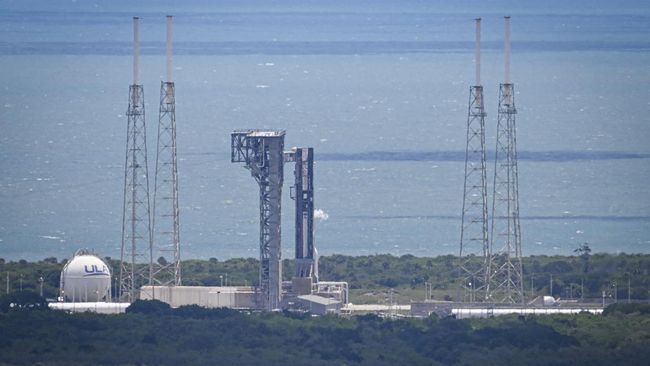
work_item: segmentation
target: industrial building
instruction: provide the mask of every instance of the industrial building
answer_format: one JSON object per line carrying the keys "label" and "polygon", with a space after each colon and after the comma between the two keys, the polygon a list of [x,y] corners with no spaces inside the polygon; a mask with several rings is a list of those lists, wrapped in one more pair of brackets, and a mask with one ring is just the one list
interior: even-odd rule
{"label": "industrial building", "polygon": [[313,314],[320,315],[324,315],[330,313],[340,313],[342,305],[340,301],[315,295],[300,295],[295,300],[296,308],[302,308],[307,311]]}
{"label": "industrial building", "polygon": [[254,287],[236,286],[222,286],[218,287],[206,286],[143,286],[140,290],[140,300],[150,300],[155,299],[167,303],[174,308],[187,305],[197,305],[208,308],[220,308],[224,307],[236,309],[255,309],[257,294]]}

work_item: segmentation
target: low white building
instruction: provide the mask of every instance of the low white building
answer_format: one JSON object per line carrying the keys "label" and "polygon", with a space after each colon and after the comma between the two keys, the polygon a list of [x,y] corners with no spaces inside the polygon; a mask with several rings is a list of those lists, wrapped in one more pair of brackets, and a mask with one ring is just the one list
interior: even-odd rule
{"label": "low white building", "polygon": [[51,310],[56,310],[65,311],[71,313],[79,313],[88,312],[102,314],[118,314],[125,313],[127,307],[130,306],[130,303],[104,302],[50,302],[48,305]]}
{"label": "low white building", "polygon": [[143,286],[140,290],[140,300],[158,300],[166,303],[175,308],[186,305],[197,305],[208,308],[220,308],[222,307],[240,309],[251,309],[255,308],[255,298],[256,294],[253,287],[235,286]]}

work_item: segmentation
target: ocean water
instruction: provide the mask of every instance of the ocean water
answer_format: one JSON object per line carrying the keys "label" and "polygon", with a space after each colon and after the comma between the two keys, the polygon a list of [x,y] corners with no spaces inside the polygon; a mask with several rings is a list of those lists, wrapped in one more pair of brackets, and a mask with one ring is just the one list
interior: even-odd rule
{"label": "ocean water", "polygon": [[[325,211],[329,218],[316,224],[316,244],[320,253],[357,255],[385,253],[427,256],[458,253],[468,91],[473,77],[473,18],[483,16],[482,82],[485,90],[488,150],[494,151],[498,84],[502,79],[501,34],[504,14],[512,15],[512,76],[516,89],[523,254],[568,254],[585,241],[597,252],[650,252],[650,92],[650,6],[643,2],[546,2],[542,4],[508,1],[484,3],[480,2],[299,2],[285,0],[274,2],[129,2],[0,1],[0,257],[11,259],[71,256],[77,248],[88,247],[105,256],[120,257],[122,203],[128,86],[131,82],[131,16],[142,15],[141,34],[143,42],[141,68],[146,100],[150,173],[153,180],[159,88],[164,72],[164,14],[175,14],[175,70],[180,186],[182,258],[258,257],[258,200],[256,183],[242,166],[230,163],[229,133],[238,128],[270,128],[287,130],[286,146],[314,146],[316,155],[316,207]],[[293,174],[286,168],[283,207],[283,257],[293,255],[293,203],[288,196]]]}

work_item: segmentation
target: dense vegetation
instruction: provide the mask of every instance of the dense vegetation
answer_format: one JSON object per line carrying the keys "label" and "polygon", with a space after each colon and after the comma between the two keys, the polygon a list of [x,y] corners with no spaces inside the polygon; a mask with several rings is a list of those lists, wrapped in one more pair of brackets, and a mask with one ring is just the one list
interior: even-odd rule
{"label": "dense vegetation", "polygon": [[[241,313],[225,309],[205,309],[195,306],[172,309],[160,302],[136,302],[122,315],[74,314],[46,310],[43,298],[38,295],[42,283],[44,297],[56,297],[60,272],[65,260],[50,258],[34,263],[24,261],[8,262],[0,259],[0,275],[9,277],[9,295],[0,296],[0,365],[150,364],[171,365],[183,364],[294,365],[471,365],[480,363],[484,365],[600,365],[633,364],[650,358],[650,306],[648,302],[650,279],[650,255],[602,254],[578,253],[577,257],[533,256],[524,258],[524,271],[529,282],[532,274],[536,294],[548,294],[552,274],[554,295],[581,297],[580,289],[584,283],[584,297],[599,297],[604,290],[611,298],[627,299],[629,278],[630,299],[644,302],[614,304],[606,309],[604,316],[581,314],[575,316],[505,317],[465,320],[431,318],[391,320],[370,316],[346,318],[333,316],[317,317],[293,313]],[[354,257],[335,255],[321,258],[320,271],[322,279],[348,281],[353,292],[353,301],[378,301],[389,289],[402,296],[403,300],[423,297],[424,282],[432,283],[436,298],[453,297],[457,278],[455,257],[420,258],[408,255],[400,257],[385,255]],[[253,259],[233,259],[222,261],[213,259],[183,261],[184,284],[193,285],[249,284],[257,282],[257,261]],[[293,270],[291,261],[285,261],[285,279],[289,278]],[[113,268],[119,268],[119,262],[106,258]]]}
{"label": "dense vegetation", "polygon": [[[465,320],[445,318],[390,320],[370,315],[347,319],[335,316],[312,317],[307,314],[281,313],[242,313],[225,309],[208,309],[192,306],[171,309],[165,304],[155,301],[140,301],[133,304],[124,315],[70,314],[57,311],[36,310],[28,306],[3,308],[0,312],[0,365],[83,365],[87,364],[172,365],[472,365],[607,365],[640,364],[650,359],[650,304],[616,305],[604,316],[581,314],[575,316],[511,317]],[[33,296],[18,298],[11,294],[13,302],[34,301]]]}
{"label": "dense vegetation", "polygon": [[[650,296],[650,254],[591,254],[587,251],[579,251],[576,256],[530,256],[523,259],[526,292],[530,294],[531,285],[536,295],[550,294],[550,278],[553,277],[553,296],[566,298],[600,298],[604,290],[608,299],[628,299],[628,281],[631,300],[648,300]],[[434,299],[455,298],[457,285],[457,258],[453,256],[425,257],[380,255],[355,257],[338,255],[320,257],[320,277],[325,280],[346,281],[350,284],[352,302],[381,302],[389,290],[394,291],[398,300],[403,302],[424,297],[424,283],[431,283]],[[212,257],[208,260],[187,260],[182,262],[183,280],[184,285],[218,285],[222,283],[236,285],[253,284],[258,281],[258,261],[254,259],[230,259],[223,262]],[[0,275],[4,279],[8,273],[10,280],[10,291],[18,291],[22,283],[22,289],[40,291],[39,279],[43,277],[43,292],[45,297],[55,298],[59,284],[59,275],[65,259],[60,261],[55,258],[48,258],[38,262],[15,261],[7,262],[0,258]],[[293,261],[285,260],[283,266],[285,279],[289,279],[293,272]],[[107,258],[115,272],[119,268],[119,261]]]}

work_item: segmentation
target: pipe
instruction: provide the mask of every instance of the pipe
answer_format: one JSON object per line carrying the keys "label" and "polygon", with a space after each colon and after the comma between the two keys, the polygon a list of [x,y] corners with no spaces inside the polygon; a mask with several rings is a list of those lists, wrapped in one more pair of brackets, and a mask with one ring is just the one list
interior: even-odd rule
{"label": "pipe", "polygon": [[510,16],[505,16],[504,19],[505,25],[504,23],[505,28],[504,49],[505,78],[504,79],[505,84],[510,84],[510,55],[511,51],[510,44]]}
{"label": "pipe", "polygon": [[166,55],[167,77],[167,82],[172,82],[172,50],[173,52],[172,43],[172,16],[167,15],[166,20],[167,28],[166,51]]}
{"label": "pipe", "polygon": [[475,66],[476,70],[475,83],[476,87],[481,85],[480,76],[480,53],[481,31],[481,18],[475,18],[476,28],[475,51]]}
{"label": "pipe", "polygon": [[133,84],[138,86],[139,80],[139,54],[140,50],[139,37],[139,17],[133,17]]}

